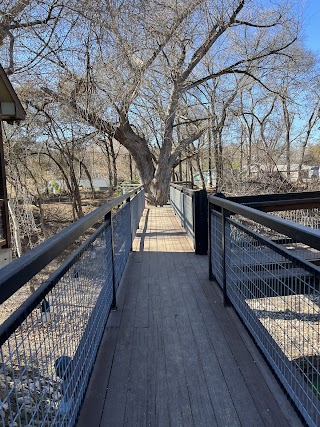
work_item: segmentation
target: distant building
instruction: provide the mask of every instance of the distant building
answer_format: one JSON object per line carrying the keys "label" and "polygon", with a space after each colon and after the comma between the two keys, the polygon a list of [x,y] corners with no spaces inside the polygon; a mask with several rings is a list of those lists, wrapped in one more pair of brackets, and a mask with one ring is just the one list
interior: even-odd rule
{"label": "distant building", "polygon": [[[93,179],[92,180],[92,184],[94,188],[95,191],[106,191],[110,189],[110,181],[106,178],[95,178]],[[87,190],[91,190],[90,181],[87,179],[81,179],[79,183],[79,185],[82,189]]]}
{"label": "distant building", "polygon": [[[306,180],[313,179],[311,180],[319,179],[319,166],[311,166],[303,164],[301,170],[301,178]],[[270,171],[270,167],[262,164],[263,165],[255,165],[251,167],[251,172],[252,176],[262,174],[265,172]],[[299,164],[294,163],[290,165],[290,181],[297,181],[299,173]],[[276,173],[280,173],[285,178],[287,178],[287,165],[283,164],[279,164],[274,166],[272,172]]]}
{"label": "distant building", "polygon": [[[61,194],[67,190],[67,186],[65,180],[61,179],[53,179],[49,181],[48,185],[49,193],[57,194]],[[106,178],[93,178],[92,181],[93,186],[95,191],[106,191],[110,189],[110,181]],[[87,191],[91,191],[90,181],[87,179],[80,179],[79,184],[80,189]]]}
{"label": "distant building", "polygon": [[[202,172],[206,187],[210,185],[210,171],[208,170],[203,170]],[[194,184],[201,187],[202,186],[202,182],[200,172],[196,172],[193,177],[194,181]],[[216,174],[214,170],[211,170],[212,183],[212,187],[216,185]]]}

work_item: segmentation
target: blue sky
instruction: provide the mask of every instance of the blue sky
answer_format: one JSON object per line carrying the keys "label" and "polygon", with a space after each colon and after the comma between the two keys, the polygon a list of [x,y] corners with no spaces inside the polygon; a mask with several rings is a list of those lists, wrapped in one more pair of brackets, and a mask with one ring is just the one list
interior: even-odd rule
{"label": "blue sky", "polygon": [[304,29],[306,46],[310,49],[319,53],[320,53],[320,0],[305,0]]}

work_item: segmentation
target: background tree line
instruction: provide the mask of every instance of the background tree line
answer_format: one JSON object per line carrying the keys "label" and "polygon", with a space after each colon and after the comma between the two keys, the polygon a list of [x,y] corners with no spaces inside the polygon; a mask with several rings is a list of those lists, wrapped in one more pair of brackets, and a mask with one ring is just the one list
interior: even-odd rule
{"label": "background tree line", "polygon": [[[286,165],[285,175],[289,182],[293,163],[298,165],[300,182],[305,161],[318,163],[317,151],[313,145],[319,137],[319,59],[305,48],[302,35],[303,11],[299,1],[245,0],[178,0],[159,1],[149,0],[107,1],[3,0],[0,6],[0,45],[2,61],[27,110],[27,121],[19,127],[5,128],[8,181],[17,194],[28,192],[41,203],[46,181],[59,177],[64,179],[72,204],[75,219],[83,215],[79,182],[81,177],[90,180],[97,175],[98,158],[102,165],[98,170],[115,188],[119,178],[118,168],[126,166],[120,177],[130,180],[140,179],[146,189],[150,203],[161,204],[167,201],[169,183],[172,178],[192,180],[194,171],[198,171],[204,186],[203,170],[215,171],[211,181],[216,190],[239,191],[260,174],[271,177],[279,164]],[[92,163],[92,154],[95,150],[96,156]]]}

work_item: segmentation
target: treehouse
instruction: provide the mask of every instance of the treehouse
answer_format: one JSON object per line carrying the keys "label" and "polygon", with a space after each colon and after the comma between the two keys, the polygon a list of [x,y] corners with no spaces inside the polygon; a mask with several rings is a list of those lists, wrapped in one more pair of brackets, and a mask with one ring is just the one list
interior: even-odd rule
{"label": "treehouse", "polygon": [[6,122],[10,124],[24,120],[26,114],[2,66],[0,64],[0,268],[7,264],[11,261],[12,256],[8,209],[8,203],[6,185],[5,166],[2,133],[2,123]]}

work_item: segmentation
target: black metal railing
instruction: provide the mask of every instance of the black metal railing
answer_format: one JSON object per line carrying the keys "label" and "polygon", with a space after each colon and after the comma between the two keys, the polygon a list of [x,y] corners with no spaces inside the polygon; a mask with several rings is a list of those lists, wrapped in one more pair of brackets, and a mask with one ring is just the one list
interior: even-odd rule
{"label": "black metal railing", "polygon": [[175,214],[181,219],[181,224],[185,229],[190,238],[193,240],[195,253],[200,255],[207,254],[208,243],[207,220],[207,214],[208,210],[207,205],[207,195],[206,190],[192,189],[185,187],[186,186],[171,183],[170,188],[170,202]]}
{"label": "black metal railing", "polygon": [[109,202],[67,228],[1,270],[0,287],[0,304],[10,297],[45,266],[91,227],[102,220],[102,224],[92,234],[0,327],[0,426],[74,426],[86,389],[89,378],[104,329],[111,308],[116,306],[116,292],[128,258],[133,238],[144,208],[144,192],[141,187]]}
{"label": "black metal railing", "polygon": [[[308,424],[317,427],[320,423],[320,289],[320,269],[299,252],[301,245],[317,252],[320,250],[320,235],[319,231],[264,212],[262,204],[258,205],[258,197],[240,201],[255,204],[255,208],[238,203],[239,199],[228,200],[222,197],[209,196],[209,229],[210,233],[209,254],[209,274],[211,279],[215,279],[223,291],[225,304],[231,304],[244,322]],[[281,212],[300,209],[299,203],[286,205],[283,194],[275,203]],[[260,202],[265,204],[265,208],[270,212],[272,201],[266,199]],[[308,209],[318,209],[309,205]]]}

